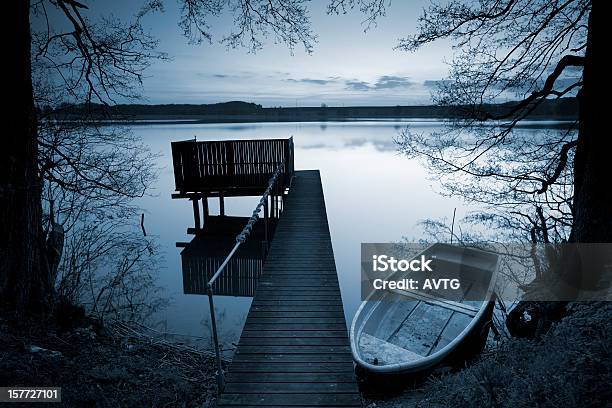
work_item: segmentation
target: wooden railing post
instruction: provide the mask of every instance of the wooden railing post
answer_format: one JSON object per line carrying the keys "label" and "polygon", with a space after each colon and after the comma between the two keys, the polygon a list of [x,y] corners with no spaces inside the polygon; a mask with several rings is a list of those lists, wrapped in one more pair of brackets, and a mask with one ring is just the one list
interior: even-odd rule
{"label": "wooden railing post", "polygon": [[220,344],[219,344],[214,305],[213,296],[214,294],[211,282],[209,283],[207,288],[207,292],[209,300],[209,306],[210,312],[214,346],[217,365],[217,370],[216,374],[218,395],[222,392],[224,387],[224,376],[221,358]]}
{"label": "wooden railing post", "polygon": [[264,209],[264,246],[264,259],[267,254],[267,253],[269,246],[269,224],[270,220],[269,213],[269,208],[268,199],[266,198],[263,209]]}
{"label": "wooden railing post", "polygon": [[205,195],[204,194],[202,198],[203,212],[204,223],[205,227],[208,222],[209,218],[209,214],[208,197]]}
{"label": "wooden railing post", "polygon": [[194,215],[194,222],[195,230],[198,231],[201,229],[201,223],[199,205],[199,196],[198,198],[197,196],[192,198],[192,202]]}

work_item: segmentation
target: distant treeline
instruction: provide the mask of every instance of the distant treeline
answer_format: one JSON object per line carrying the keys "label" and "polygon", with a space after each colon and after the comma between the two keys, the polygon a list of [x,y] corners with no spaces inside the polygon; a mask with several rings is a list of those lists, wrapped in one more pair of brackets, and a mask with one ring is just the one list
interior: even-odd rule
{"label": "distant treeline", "polygon": [[[287,107],[265,108],[258,104],[236,101],[223,103],[195,105],[191,104],[163,104],[159,105],[125,104],[106,106],[96,104],[84,105],[64,105],[56,109],[46,108],[40,110],[41,114],[58,119],[75,119],[83,117],[112,120],[136,120],[140,121],[155,120],[192,120],[202,122],[237,122],[260,121],[312,121],[389,118],[448,118],[459,117],[466,111],[460,107],[434,106],[379,106],[333,107],[323,105],[319,107]],[[562,119],[569,120],[577,118],[578,106],[576,98],[562,98],[543,101],[528,117],[535,119]],[[492,113],[501,114],[509,111],[515,106],[516,102],[486,105],[482,110]]]}

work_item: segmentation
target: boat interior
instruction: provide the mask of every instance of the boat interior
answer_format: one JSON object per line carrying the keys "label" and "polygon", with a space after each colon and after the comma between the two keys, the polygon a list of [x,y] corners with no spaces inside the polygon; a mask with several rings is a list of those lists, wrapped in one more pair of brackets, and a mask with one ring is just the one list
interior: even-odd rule
{"label": "boat interior", "polygon": [[434,246],[428,255],[433,258],[434,272],[408,272],[396,273],[404,276],[393,276],[393,279],[401,279],[405,276],[420,281],[438,277],[460,279],[460,289],[396,290],[386,290],[379,300],[367,303],[358,328],[358,349],[362,359],[371,364],[380,366],[402,362],[414,362],[431,355],[443,349],[462,333],[488,299],[489,288],[493,273],[496,267],[497,257],[487,253],[447,246],[439,247]]}

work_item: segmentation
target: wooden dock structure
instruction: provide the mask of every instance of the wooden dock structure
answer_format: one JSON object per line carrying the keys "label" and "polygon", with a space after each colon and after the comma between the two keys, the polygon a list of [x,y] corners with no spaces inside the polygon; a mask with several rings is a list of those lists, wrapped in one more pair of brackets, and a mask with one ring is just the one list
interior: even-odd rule
{"label": "wooden dock structure", "polygon": [[[361,397],[357,386],[332,247],[320,175],[318,170],[294,171],[293,156],[293,140],[287,139],[173,142],[172,147],[176,192],[171,197],[189,199],[193,202],[195,227],[187,230],[196,237],[189,243],[176,243],[182,248],[184,286],[186,293],[208,293],[217,362],[221,368],[214,310],[214,294],[251,294],[250,277],[257,275],[252,304],[235,353],[225,375],[217,374],[221,392],[216,403],[220,407],[278,407],[361,406]],[[218,230],[222,222],[230,220],[224,213],[223,197],[263,195],[242,233],[224,248]],[[263,269],[244,276],[243,271],[234,271],[235,261],[252,260],[259,243]],[[216,197],[220,200],[220,216],[215,219],[208,214],[208,199]],[[224,261],[216,252],[229,252]],[[203,221],[200,216],[200,199],[204,212]]]}
{"label": "wooden dock structure", "polygon": [[320,174],[316,171],[295,171],[290,192],[276,230],[235,355],[229,367],[224,389],[217,402],[219,407],[238,406],[330,406],[361,407],[361,401],[355,377],[328,224]]}

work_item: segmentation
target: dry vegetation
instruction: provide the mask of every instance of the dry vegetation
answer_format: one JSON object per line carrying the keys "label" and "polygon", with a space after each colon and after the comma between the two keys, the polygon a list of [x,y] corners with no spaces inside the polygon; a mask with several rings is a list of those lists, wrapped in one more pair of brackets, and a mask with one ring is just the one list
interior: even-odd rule
{"label": "dry vegetation", "polygon": [[608,302],[571,305],[569,315],[538,341],[510,339],[501,344],[499,349],[483,354],[474,364],[463,370],[440,377],[434,377],[417,389],[406,390],[404,394],[387,400],[370,400],[364,405],[371,407],[549,407],[605,407],[612,399],[612,373],[610,352],[612,348],[612,304]]}
{"label": "dry vegetation", "polygon": [[0,384],[7,386],[51,386],[62,387],[62,406],[78,407],[205,407],[214,405],[215,388],[214,365],[209,354],[190,348],[141,335],[123,325],[106,329],[86,318],[73,317],[80,323],[70,328],[58,329],[62,325],[52,328],[31,322],[23,322],[17,325],[12,321],[0,318]]}

